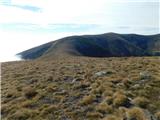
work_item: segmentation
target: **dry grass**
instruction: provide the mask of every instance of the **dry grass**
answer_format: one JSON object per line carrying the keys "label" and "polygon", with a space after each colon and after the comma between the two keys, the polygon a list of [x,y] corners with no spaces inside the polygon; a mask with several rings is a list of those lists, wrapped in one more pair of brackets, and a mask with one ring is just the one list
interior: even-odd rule
{"label": "dry grass", "polygon": [[105,120],[123,120],[121,118],[113,115],[109,115],[111,116],[108,116],[102,119]]}
{"label": "dry grass", "polygon": [[19,120],[26,120],[30,118],[32,118],[38,115],[38,112],[36,111],[25,109],[20,109],[18,110],[14,113],[8,116],[8,120],[14,120],[12,119]]}
{"label": "dry grass", "polygon": [[107,113],[112,113],[113,111],[113,110],[112,106],[109,105],[103,102],[104,103],[99,103],[101,104],[97,105],[96,110],[100,112],[101,113],[105,114],[105,113],[109,114]]}
{"label": "dry grass", "polygon": [[113,105],[117,107],[122,106],[128,106],[129,102],[129,101],[126,95],[125,95],[121,93],[118,92],[114,94]]}
{"label": "dry grass", "polygon": [[36,90],[30,87],[26,87],[25,89],[24,87],[24,96],[28,99],[35,97],[37,94]]}
{"label": "dry grass", "polygon": [[144,112],[143,113],[142,109],[135,107],[130,109],[127,111],[127,119],[130,120],[146,120],[146,118]]}
{"label": "dry grass", "polygon": [[103,117],[103,114],[102,114],[98,112],[88,112],[86,116],[87,116],[88,119],[92,120],[99,119]]}
{"label": "dry grass", "polygon": [[155,114],[155,115],[157,119],[158,120],[160,120],[160,111]]}
{"label": "dry grass", "polygon": [[[69,58],[56,58],[49,61],[36,60],[32,61],[9,62],[2,64],[2,80],[1,84],[2,88],[1,97],[2,110],[1,112],[2,120],[60,120],[64,119],[79,120],[96,120],[100,119],[109,120],[122,120],[126,118],[130,120],[134,119],[139,120],[145,120],[147,115],[144,111],[144,107],[152,116],[159,118],[160,100],[159,102],[160,88],[160,70],[158,67],[160,63],[159,57],[143,57],[101,58],[87,58],[79,57]],[[96,73],[101,73],[99,72],[106,73],[101,76],[96,76]],[[146,75],[146,70],[148,75]]]}
{"label": "dry grass", "polygon": [[91,104],[95,99],[95,96],[93,95],[87,95],[89,96],[84,96],[82,100],[81,99],[80,104],[85,105]]}
{"label": "dry grass", "polygon": [[137,106],[144,108],[146,108],[149,103],[149,100],[147,98],[143,97],[137,97],[133,99],[133,104],[135,104]]}

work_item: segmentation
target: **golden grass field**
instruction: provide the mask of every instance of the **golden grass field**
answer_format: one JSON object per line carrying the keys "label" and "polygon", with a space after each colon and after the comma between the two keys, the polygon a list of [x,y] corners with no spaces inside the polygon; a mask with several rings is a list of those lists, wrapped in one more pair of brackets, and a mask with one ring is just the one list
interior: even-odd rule
{"label": "golden grass field", "polygon": [[78,57],[67,57],[63,58],[55,58],[51,60],[34,60],[11,62],[2,63],[1,97],[1,114],[2,120],[160,120],[160,57],[120,57],[100,58]]}

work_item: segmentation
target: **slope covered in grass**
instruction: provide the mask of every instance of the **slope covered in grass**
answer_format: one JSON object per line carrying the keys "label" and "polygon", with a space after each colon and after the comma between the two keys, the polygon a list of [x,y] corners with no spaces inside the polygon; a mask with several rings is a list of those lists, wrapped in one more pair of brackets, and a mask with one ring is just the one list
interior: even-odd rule
{"label": "slope covered in grass", "polygon": [[77,56],[98,57],[102,57],[129,56],[151,56],[160,55],[160,36],[159,34],[155,35],[146,35],[126,34],[106,33],[107,34],[96,35],[92,35],[74,36],[66,37],[46,44],[27,50],[18,54],[19,55],[21,55],[23,59],[33,59],[42,57],[43,58],[48,59],[46,58],[51,58],[59,56]]}
{"label": "slope covered in grass", "polygon": [[141,57],[101,58],[75,57],[68,57],[63,58],[55,58],[49,61],[41,60],[14,62],[2,63],[2,80],[1,84],[2,94],[1,92],[2,100],[2,112],[1,110],[2,120],[73,120],[159,120],[160,116],[160,71],[159,67],[160,63],[159,57]]}

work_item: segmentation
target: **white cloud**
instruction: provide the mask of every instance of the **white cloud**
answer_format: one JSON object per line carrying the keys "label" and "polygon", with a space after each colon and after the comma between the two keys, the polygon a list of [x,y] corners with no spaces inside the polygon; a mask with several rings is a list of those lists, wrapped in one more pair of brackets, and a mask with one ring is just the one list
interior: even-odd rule
{"label": "white cloud", "polygon": [[[72,32],[64,31],[59,33],[57,32],[51,34],[51,31],[47,33],[41,33],[33,31],[34,27],[29,30],[27,25],[28,32],[22,30],[21,33],[15,29],[14,31],[7,30],[9,31],[0,30],[1,38],[0,45],[0,49],[1,59],[3,58],[5,59],[11,55],[17,54],[16,53],[43,43],[59,38],[70,35],[77,34],[94,34],[99,33],[110,32],[109,31],[122,33],[129,32],[135,33],[146,34],[155,33],[153,32],[157,31],[150,28],[158,28],[159,22],[159,0],[11,0],[11,2],[4,0],[0,0],[6,4],[0,4],[0,24],[20,23],[35,24],[40,29],[49,30],[48,24],[82,24],[86,25],[93,24],[99,25],[100,27],[96,29],[89,29],[87,33],[85,30],[78,33],[74,31]],[[23,9],[15,6],[31,6],[36,7],[42,10],[37,12],[31,10]],[[125,26],[130,29],[120,29],[116,26]],[[149,28],[148,31],[143,28]],[[14,7],[11,5],[15,5]],[[24,25],[24,29],[26,29]]]}
{"label": "white cloud", "polygon": [[[142,17],[147,15],[151,15],[148,21],[149,21],[149,25],[151,25],[157,23],[156,20],[155,16],[156,12],[158,15],[158,5],[153,6],[153,8],[147,8],[147,4],[155,4],[152,2],[153,3],[148,2],[144,2],[149,0],[139,0],[139,1],[143,1],[142,5],[138,2],[138,0],[119,0],[117,3],[117,0],[64,0],[11,0],[11,4],[15,5],[19,5],[26,6],[24,5],[33,6],[43,9],[42,10],[41,12],[34,12],[16,7],[0,5],[0,11],[4,11],[6,12],[1,12],[0,17],[0,23],[11,23],[9,22],[15,23],[13,22],[20,23],[29,23],[38,24],[42,26],[46,26],[48,24],[61,24],[65,23],[88,24],[103,24],[110,25],[127,24],[127,23],[131,24],[136,25],[145,24],[145,20],[143,24],[141,18]],[[132,2],[134,1],[133,5],[124,5],[129,2],[128,1]],[[134,7],[134,4],[138,5],[139,3],[141,6],[139,7]],[[135,23],[133,19],[137,20]],[[125,3],[120,3],[120,2],[124,2]],[[158,0],[154,0],[152,1],[156,1]],[[150,13],[147,11],[151,11]]]}
{"label": "white cloud", "polygon": [[27,32],[5,31],[0,30],[1,37],[0,46],[0,62],[13,60],[17,60],[18,58],[17,59],[14,55],[18,53],[28,49],[45,43],[54,40],[58,39],[62,37],[68,36],[74,34],[72,33],[65,33],[51,34],[46,33],[42,34],[37,33],[37,34],[29,32]]}
{"label": "white cloud", "polygon": [[12,23],[16,22],[14,23],[21,22],[37,22],[35,21],[37,20],[32,18],[40,16],[39,15],[39,13],[35,13],[31,11],[25,10],[23,10],[19,8],[8,6],[6,6],[0,5],[0,11],[4,11],[6,12],[1,12],[0,16],[1,20],[0,18],[0,23]]}
{"label": "white cloud", "polygon": [[[0,16],[0,23],[8,23],[13,22],[22,23],[30,23],[39,24],[44,26],[48,24],[55,23],[53,24],[60,23],[84,23],[89,22],[89,23],[94,21],[93,15],[97,14],[98,12],[96,11],[100,11],[100,7],[102,7],[102,3],[104,2],[99,2],[96,0],[96,2],[92,2],[92,3],[82,0],[83,1],[69,0],[66,1],[62,0],[53,0],[55,1],[49,0],[40,0],[17,0],[13,0],[12,3],[12,4],[21,5],[29,5],[38,7],[42,8],[42,12],[39,12],[37,13],[22,9],[10,6],[6,6],[0,5],[0,11],[6,11],[1,13]],[[91,16],[92,20],[87,20],[88,15],[89,16]],[[86,18],[86,21],[82,20]]]}
{"label": "white cloud", "polygon": [[[8,23],[12,22],[21,23],[29,23],[38,24],[44,26],[48,24],[61,24],[66,23],[87,24],[101,24],[112,25],[123,24],[127,24],[127,21],[131,21],[129,22],[134,24],[132,25],[142,24],[141,22],[142,22],[141,17],[148,15],[150,15],[150,19],[146,21],[150,21],[149,25],[155,24],[157,19],[155,15],[157,14],[158,17],[158,5],[151,6],[154,8],[150,8],[146,6],[148,5],[157,4],[157,3],[144,2],[148,0],[141,0],[139,1],[143,1],[143,3],[135,2],[131,5],[127,4],[129,0],[119,0],[120,1],[116,2],[117,0],[112,0],[112,2],[109,0],[12,0],[11,4],[15,5],[19,5],[26,6],[24,5],[33,6],[43,9],[42,10],[41,12],[35,12],[10,6],[6,6],[0,5],[0,11],[5,11],[0,14],[0,23]],[[137,5],[142,5],[139,7],[133,7]],[[131,1],[138,1],[136,0],[130,0]],[[138,21],[134,22],[134,19],[136,20]],[[144,23],[142,23],[145,24],[145,20]],[[123,3],[120,2],[125,2]]]}

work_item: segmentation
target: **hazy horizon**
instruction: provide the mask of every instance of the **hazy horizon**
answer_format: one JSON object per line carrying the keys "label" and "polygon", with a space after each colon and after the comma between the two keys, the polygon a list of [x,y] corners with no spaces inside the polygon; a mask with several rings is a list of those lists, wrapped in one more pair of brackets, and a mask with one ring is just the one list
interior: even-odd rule
{"label": "hazy horizon", "polygon": [[0,14],[0,29],[1,39],[0,47],[1,55],[0,62],[4,61],[17,60],[14,55],[20,52],[44,43],[58,39],[67,36],[75,35],[94,34],[100,34],[109,32],[122,33],[131,33],[147,35],[156,34],[160,33],[159,28],[159,1],[157,0],[111,0],[100,0],[102,1],[94,0],[95,1],[89,0],[70,0],[66,1],[58,0],[34,0],[30,1],[26,0],[0,0],[0,11],[5,11]]}

